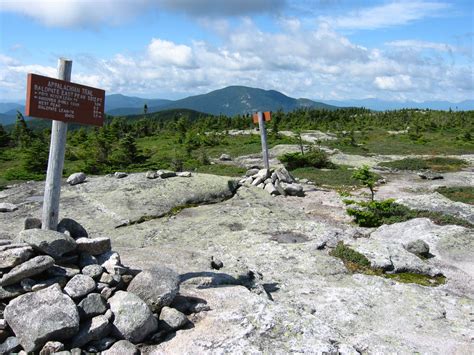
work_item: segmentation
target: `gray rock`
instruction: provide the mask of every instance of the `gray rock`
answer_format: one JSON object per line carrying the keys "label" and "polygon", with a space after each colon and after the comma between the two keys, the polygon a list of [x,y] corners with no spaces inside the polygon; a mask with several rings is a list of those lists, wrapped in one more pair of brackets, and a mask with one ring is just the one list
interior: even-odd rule
{"label": "gray rock", "polygon": [[82,323],[80,327],[79,332],[72,338],[70,346],[74,348],[76,347],[78,348],[82,347],[88,343],[92,341],[101,339],[109,334],[111,330],[111,326],[108,319],[104,316],[100,315]]}
{"label": "gray rock", "polygon": [[0,239],[0,247],[4,246],[9,245],[13,242],[12,241],[8,239]]}
{"label": "gray rock", "polygon": [[33,248],[29,246],[21,246],[21,247],[9,249],[0,252],[0,269],[6,268],[10,268],[18,265],[28,260],[34,256]]}
{"label": "gray rock", "polygon": [[100,294],[96,293],[92,293],[87,295],[78,305],[78,309],[81,320],[82,319],[90,318],[99,315],[104,314],[107,310],[106,303],[104,299]]}
{"label": "gray rock", "polygon": [[60,342],[56,341],[48,341],[43,347],[40,352],[39,355],[50,355],[64,350],[64,344]]}
{"label": "gray rock", "polygon": [[97,258],[87,253],[81,253],[79,259],[79,266],[82,268],[89,265],[99,264]]}
{"label": "gray rock", "polygon": [[117,291],[114,296],[109,299],[110,308],[115,317],[113,324],[114,325],[113,334],[119,337],[135,343],[143,341],[146,337],[156,331],[157,327],[157,321],[145,302],[133,293],[122,291]]}
{"label": "gray rock", "polygon": [[49,256],[42,255],[33,258],[17,266],[12,269],[0,279],[0,285],[5,286],[14,284],[26,278],[40,274],[49,268],[54,265],[54,259]]}
{"label": "gray rock", "polygon": [[31,229],[41,229],[42,225],[42,223],[40,219],[32,217],[27,217],[24,222],[24,230]]}
{"label": "gray rock", "polygon": [[257,177],[261,177],[263,181],[270,177],[270,170],[268,169],[260,169],[256,175]]}
{"label": "gray rock", "polygon": [[114,280],[111,274],[107,273],[103,273],[99,281],[100,282],[108,285],[112,285],[114,282]]}
{"label": "gray rock", "polygon": [[276,190],[277,190],[280,195],[284,196],[288,195],[287,194],[285,190],[282,186],[280,182],[278,181],[276,181],[274,185]]}
{"label": "gray rock", "polygon": [[255,175],[259,172],[259,169],[257,168],[253,168],[248,170],[247,171],[245,175],[248,177],[251,177]]}
{"label": "gray rock", "polygon": [[95,290],[96,284],[94,280],[89,276],[80,274],[73,277],[66,285],[64,290],[71,298],[76,299],[84,296],[90,293]]}
{"label": "gray rock", "polygon": [[257,186],[261,184],[264,180],[265,178],[261,176],[259,176],[257,175],[253,181],[252,184],[252,186]]}
{"label": "gray rock", "polygon": [[32,289],[30,290],[35,292],[39,290],[44,289],[50,286],[55,284],[59,284],[61,288],[62,287],[63,287],[67,284],[68,280],[66,277],[60,276],[55,276],[57,277],[52,277],[48,279],[36,282],[31,288]]}
{"label": "gray rock", "polygon": [[[112,337],[107,336],[96,341],[93,341],[86,346],[85,349],[87,352],[94,353],[102,352],[106,350],[112,346],[113,344],[117,342],[117,339]],[[123,353],[119,352],[115,354],[129,354],[129,352],[125,352]]]}
{"label": "gray rock", "polygon": [[121,340],[117,342],[116,342],[110,349],[103,352],[102,351],[102,355],[118,355],[116,354],[138,355],[141,353],[140,352],[136,347],[134,344],[127,340]]}
{"label": "gray rock", "polygon": [[405,245],[405,249],[409,252],[415,254],[415,255],[425,257],[429,255],[429,250],[430,252],[429,245],[421,239],[417,239],[408,243]]}
{"label": "gray rock", "polygon": [[86,174],[82,172],[78,172],[71,175],[67,178],[67,183],[72,186],[75,185],[82,183],[86,180]]}
{"label": "gray rock", "polygon": [[15,205],[10,203],[0,203],[0,212],[4,213],[8,212],[12,212],[18,209],[18,206]]}
{"label": "gray rock", "polygon": [[281,182],[281,186],[284,190],[287,195],[294,196],[304,196],[304,192],[303,187],[299,184],[293,183],[289,184],[284,182]]}
{"label": "gray rock", "polygon": [[120,179],[124,178],[128,176],[128,174],[124,172],[115,172],[114,175],[115,178]]}
{"label": "gray rock", "polygon": [[13,298],[25,293],[24,288],[19,285],[12,285],[8,286],[0,286],[0,300],[3,300]]}
{"label": "gray rock", "polygon": [[418,173],[418,175],[421,179],[428,180],[435,180],[444,179],[444,177],[440,174],[429,172],[420,172],[422,173]]}
{"label": "gray rock", "polygon": [[63,218],[59,223],[57,227],[57,231],[61,233],[65,233],[67,231],[71,237],[75,239],[82,238],[87,238],[88,234],[84,227],[76,221],[72,219],[68,218]]}
{"label": "gray rock", "polygon": [[160,178],[164,179],[177,176],[176,175],[176,173],[172,171],[166,170],[159,170],[158,169],[157,174]]}
{"label": "gray rock", "polygon": [[266,190],[269,194],[274,195],[278,195],[280,194],[273,184],[271,183],[265,185],[265,192]]}
{"label": "gray rock", "polygon": [[295,182],[295,180],[293,176],[288,172],[286,168],[280,168],[275,171],[275,172],[279,181],[284,183],[288,183],[290,184]]}
{"label": "gray rock", "polygon": [[80,273],[80,270],[74,266],[69,267],[63,266],[55,265],[53,266],[47,270],[47,273],[52,276],[58,277],[59,276],[64,277],[71,278]]}
{"label": "gray rock", "polygon": [[187,171],[182,171],[184,172],[178,172],[175,174],[179,177],[183,177],[187,178],[192,176],[191,172]]}
{"label": "gray rock", "polygon": [[20,342],[25,351],[30,352],[40,349],[48,340],[65,340],[73,336],[79,329],[79,317],[76,306],[72,300],[67,295],[63,294],[58,285],[54,285],[46,289],[20,296],[10,302],[5,309],[4,314],[5,318]]}
{"label": "gray rock", "polygon": [[19,341],[17,337],[10,336],[1,344],[0,345],[0,354],[11,354],[11,353],[19,351],[21,348]]}
{"label": "gray rock", "polygon": [[133,293],[145,301],[147,305],[151,308],[153,312],[159,312],[162,307],[170,305],[177,294],[179,290],[179,275],[174,271],[168,268],[157,266],[143,271],[137,275],[135,277],[130,283],[126,291]]}
{"label": "gray rock", "polygon": [[101,279],[100,278],[101,276],[103,271],[103,267],[102,266],[97,264],[92,264],[94,265],[89,265],[85,266],[82,270],[82,274],[89,276],[95,280]]}
{"label": "gray rock", "polygon": [[163,307],[160,313],[159,320],[164,322],[168,327],[174,330],[180,329],[186,325],[189,321],[187,317],[184,314],[177,310],[173,308],[167,307]]}
{"label": "gray rock", "polygon": [[97,262],[104,268],[105,268],[108,273],[113,274],[115,273],[115,268],[118,266],[122,266],[119,254],[115,252],[109,251],[102,254],[98,255],[97,256]]}
{"label": "gray rock", "polygon": [[5,319],[0,319],[0,330],[5,330],[7,327],[7,323]]}
{"label": "gray rock", "polygon": [[259,184],[255,187],[262,189],[264,189],[265,185],[263,182]]}
{"label": "gray rock", "polygon": [[149,179],[156,179],[158,177],[158,173],[157,175],[156,171],[147,171],[146,174],[146,178]]}
{"label": "gray rock", "polygon": [[106,300],[108,300],[112,295],[114,291],[114,289],[109,287],[104,287],[101,291],[101,297],[102,297]]}
{"label": "gray rock", "polygon": [[71,237],[59,232],[49,230],[35,229],[28,229],[20,232],[19,236],[14,240],[17,242],[22,242],[30,244],[35,248],[51,256],[56,259],[67,253],[75,250],[76,246],[75,240]]}
{"label": "gray rock", "polygon": [[221,157],[220,155],[219,160],[224,161],[231,161],[232,159],[230,155],[228,154],[221,154]]}
{"label": "gray rock", "polygon": [[78,251],[87,253],[94,256],[107,252],[111,250],[111,245],[110,238],[106,237],[93,238],[95,239],[87,238],[80,238],[76,240],[77,246]]}

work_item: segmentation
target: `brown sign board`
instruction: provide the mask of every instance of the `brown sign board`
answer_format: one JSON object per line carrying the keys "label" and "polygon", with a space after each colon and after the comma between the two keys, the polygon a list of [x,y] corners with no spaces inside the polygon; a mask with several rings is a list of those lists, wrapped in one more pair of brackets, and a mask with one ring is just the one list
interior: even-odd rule
{"label": "brown sign board", "polygon": [[104,113],[105,91],[100,89],[90,87],[61,80],[33,74],[28,74],[27,85],[27,95],[25,113],[28,116],[43,118],[73,123],[102,126],[104,121]]}
{"label": "brown sign board", "polygon": [[[264,121],[271,121],[271,112],[269,111],[265,112],[263,112],[263,115]],[[254,124],[258,124],[258,113],[254,113],[253,116],[253,122]]]}

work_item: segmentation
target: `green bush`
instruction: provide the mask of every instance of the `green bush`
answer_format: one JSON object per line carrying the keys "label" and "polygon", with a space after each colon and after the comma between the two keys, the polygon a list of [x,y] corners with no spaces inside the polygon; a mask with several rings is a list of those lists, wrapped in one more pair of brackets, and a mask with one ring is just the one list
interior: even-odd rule
{"label": "green bush", "polygon": [[305,154],[297,153],[288,153],[278,158],[285,166],[289,170],[293,170],[299,168],[307,167],[322,168],[327,168],[332,169],[335,167],[333,163],[330,162],[327,154],[323,151],[316,149]]}
{"label": "green bush", "polygon": [[331,251],[330,255],[339,258],[345,262],[355,263],[357,266],[368,268],[371,266],[370,261],[362,254],[352,249],[347,246],[341,241],[337,244],[336,248]]}
{"label": "green bush", "polygon": [[414,171],[419,170],[431,170],[441,172],[453,171],[457,171],[467,165],[466,161],[459,159],[454,158],[438,157],[426,159],[414,158],[407,158],[399,160],[388,162],[383,162],[378,165],[382,166],[392,168],[400,170],[410,170]]}

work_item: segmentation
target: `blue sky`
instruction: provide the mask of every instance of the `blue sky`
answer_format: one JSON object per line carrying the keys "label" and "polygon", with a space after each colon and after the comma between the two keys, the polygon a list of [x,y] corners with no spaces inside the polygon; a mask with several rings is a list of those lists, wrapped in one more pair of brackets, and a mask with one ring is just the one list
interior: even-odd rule
{"label": "blue sky", "polygon": [[108,94],[115,93],[152,98],[177,98],[203,93],[230,85],[242,85],[278,90],[294,97],[305,97],[317,100],[337,100],[371,98],[399,101],[446,100],[456,102],[474,98],[474,23],[474,2],[468,0],[452,1],[423,0],[381,1],[330,0],[44,0],[0,0],[0,101],[21,100],[25,95],[26,73],[31,72],[55,77],[58,56],[73,59],[72,81],[105,89]]}

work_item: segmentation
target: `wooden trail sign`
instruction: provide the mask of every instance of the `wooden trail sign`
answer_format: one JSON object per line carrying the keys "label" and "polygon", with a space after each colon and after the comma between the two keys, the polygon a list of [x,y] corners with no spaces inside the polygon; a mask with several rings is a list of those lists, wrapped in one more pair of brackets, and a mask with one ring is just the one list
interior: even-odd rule
{"label": "wooden trail sign", "polygon": [[[269,111],[265,112],[263,112],[264,121],[271,121],[271,112]],[[256,124],[258,123],[258,113],[254,113],[253,116],[253,123]]]}
{"label": "wooden trail sign", "polygon": [[69,81],[51,78],[34,74],[28,74],[27,85],[27,95],[25,112],[27,116],[50,119],[70,123],[78,123],[101,126],[103,125],[104,117],[105,90],[103,90],[68,82]]}
{"label": "wooden trail sign", "polygon": [[68,122],[96,125],[102,126],[104,119],[104,109],[105,91],[77,84],[70,83],[72,67],[72,61],[62,58],[58,61],[58,79],[50,78],[33,74],[28,74],[26,115],[41,118],[52,119],[51,139],[46,180],[45,185],[42,220],[42,229],[51,230],[56,230],[58,224],[61,181],[63,171]]}
{"label": "wooden trail sign", "polygon": [[271,119],[271,113],[269,112],[259,112],[253,115],[254,121],[255,124],[255,117],[257,117],[257,121],[259,125],[260,135],[261,135],[262,153],[263,160],[264,166],[265,169],[269,169],[269,160],[268,149],[266,131],[265,125],[265,121],[270,121]]}

